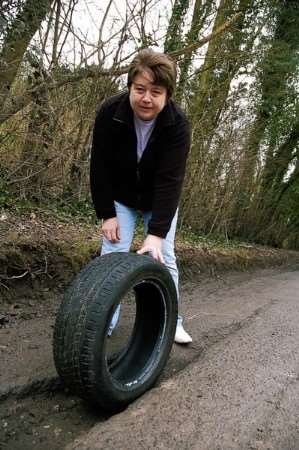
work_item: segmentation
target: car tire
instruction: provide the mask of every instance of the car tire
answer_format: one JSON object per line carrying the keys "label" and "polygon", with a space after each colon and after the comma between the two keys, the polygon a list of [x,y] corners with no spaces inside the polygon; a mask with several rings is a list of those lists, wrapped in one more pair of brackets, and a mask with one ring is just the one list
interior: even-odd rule
{"label": "car tire", "polygon": [[[53,346],[55,366],[64,384],[79,395],[107,410],[120,411],[154,385],[166,364],[174,339],[177,320],[177,294],[173,280],[167,268],[150,257],[127,253],[111,253],[94,259],[80,272],[66,292],[57,314],[54,330]],[[136,307],[136,314],[132,333],[124,349],[112,358],[107,354],[108,328],[116,308],[128,291],[134,292]]]}

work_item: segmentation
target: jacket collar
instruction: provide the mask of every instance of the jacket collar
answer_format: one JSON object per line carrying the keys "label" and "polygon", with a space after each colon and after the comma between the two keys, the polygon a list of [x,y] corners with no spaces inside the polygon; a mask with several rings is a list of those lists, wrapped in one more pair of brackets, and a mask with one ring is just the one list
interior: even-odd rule
{"label": "jacket collar", "polygon": [[[134,114],[129,101],[129,93],[127,92],[121,95],[119,104],[117,108],[113,117],[114,120],[125,123],[130,127],[134,127]],[[166,104],[162,111],[158,114],[156,125],[162,127],[172,125],[175,123],[175,106],[173,101],[169,100]]]}

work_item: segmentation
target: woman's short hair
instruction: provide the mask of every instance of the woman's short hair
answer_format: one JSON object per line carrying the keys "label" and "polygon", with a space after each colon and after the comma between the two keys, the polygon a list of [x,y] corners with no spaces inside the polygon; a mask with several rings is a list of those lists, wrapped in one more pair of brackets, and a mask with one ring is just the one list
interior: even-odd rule
{"label": "woman's short hair", "polygon": [[175,89],[176,81],[176,67],[175,63],[168,55],[148,49],[141,49],[132,61],[129,67],[127,84],[129,89],[130,89],[135,77],[145,71],[149,71],[153,76],[154,84],[164,86],[167,90],[167,95],[169,99],[172,96]]}

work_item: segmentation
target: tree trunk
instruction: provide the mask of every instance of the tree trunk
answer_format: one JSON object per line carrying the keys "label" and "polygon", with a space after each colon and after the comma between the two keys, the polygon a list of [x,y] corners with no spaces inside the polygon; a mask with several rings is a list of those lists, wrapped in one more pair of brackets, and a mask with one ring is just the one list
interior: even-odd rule
{"label": "tree trunk", "polygon": [[[212,8],[215,4],[215,0],[211,0],[204,2],[201,0],[195,0],[193,11],[192,20],[190,28],[186,36],[185,42],[187,46],[188,46],[197,41],[199,33],[204,23],[206,18],[211,12]],[[178,85],[176,92],[176,98],[178,102],[182,102],[184,95],[187,82],[188,78],[188,72],[190,68],[194,51],[182,56],[180,63],[179,61],[180,75]]]}
{"label": "tree trunk", "polygon": [[26,0],[26,1],[22,9],[20,8],[16,17],[13,21],[9,28],[0,53],[0,113],[2,109],[10,91],[11,86],[15,79],[16,75],[25,53],[33,36],[39,28],[49,9],[50,8],[51,0]]}
{"label": "tree trunk", "polygon": [[189,0],[175,0],[175,2],[172,10],[172,14],[169,22],[166,36],[164,46],[164,52],[169,53],[182,47],[182,29],[184,21],[184,18],[188,9],[189,4]]}

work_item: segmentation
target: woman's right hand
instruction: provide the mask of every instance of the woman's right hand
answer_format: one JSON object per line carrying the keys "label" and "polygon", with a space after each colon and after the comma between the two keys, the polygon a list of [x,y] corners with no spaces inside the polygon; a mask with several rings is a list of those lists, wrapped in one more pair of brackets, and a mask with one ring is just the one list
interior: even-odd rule
{"label": "woman's right hand", "polygon": [[115,218],[110,218],[103,221],[102,226],[102,232],[106,239],[113,243],[116,243],[120,241],[120,230],[118,222],[117,217],[113,217]]}

